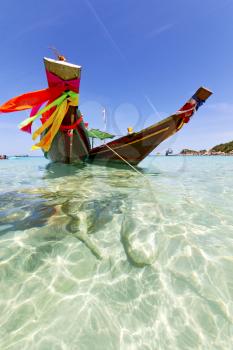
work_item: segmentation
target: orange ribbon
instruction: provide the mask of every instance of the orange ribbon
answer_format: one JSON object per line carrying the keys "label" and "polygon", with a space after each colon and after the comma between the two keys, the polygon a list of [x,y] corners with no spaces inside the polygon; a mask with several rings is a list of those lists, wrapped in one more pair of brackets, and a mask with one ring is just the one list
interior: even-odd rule
{"label": "orange ribbon", "polygon": [[30,109],[47,101],[56,99],[59,95],[61,95],[65,88],[61,87],[52,87],[45,89],[36,91],[23,94],[15,97],[11,99],[5,103],[1,106],[0,107],[0,113],[6,113],[25,110]]}

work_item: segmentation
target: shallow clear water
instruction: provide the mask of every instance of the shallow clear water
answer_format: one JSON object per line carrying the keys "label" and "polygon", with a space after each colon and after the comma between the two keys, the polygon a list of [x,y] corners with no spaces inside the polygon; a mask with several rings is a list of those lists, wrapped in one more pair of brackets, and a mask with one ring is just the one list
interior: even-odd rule
{"label": "shallow clear water", "polygon": [[141,166],[142,176],[127,169],[117,169],[91,165],[81,168],[62,165],[49,165],[43,158],[0,161],[0,349],[72,350],[101,349],[141,350],[158,349],[202,349],[221,350],[232,349],[233,325],[233,163],[233,157],[149,157]]}

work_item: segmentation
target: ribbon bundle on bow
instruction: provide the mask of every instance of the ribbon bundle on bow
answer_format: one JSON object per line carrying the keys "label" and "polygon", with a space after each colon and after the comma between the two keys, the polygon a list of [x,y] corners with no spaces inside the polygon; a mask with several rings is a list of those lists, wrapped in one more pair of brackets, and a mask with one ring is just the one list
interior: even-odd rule
{"label": "ribbon bundle on bow", "polygon": [[[42,126],[35,131],[32,136],[34,141],[39,136],[47,129],[48,129],[46,133],[37,144],[32,147],[32,149],[42,148],[46,153],[50,148],[53,140],[58,131],[67,112],[70,106],[78,106],[78,93],[70,90],[64,92],[64,87],[51,87],[46,89],[27,93],[13,98],[1,106],[0,107],[0,113],[5,113],[25,110],[28,109],[32,109],[30,117],[23,121],[19,126],[21,130],[31,133],[31,128],[32,124],[38,117],[43,115],[44,118]],[[47,103],[46,107],[41,108],[46,101]]]}

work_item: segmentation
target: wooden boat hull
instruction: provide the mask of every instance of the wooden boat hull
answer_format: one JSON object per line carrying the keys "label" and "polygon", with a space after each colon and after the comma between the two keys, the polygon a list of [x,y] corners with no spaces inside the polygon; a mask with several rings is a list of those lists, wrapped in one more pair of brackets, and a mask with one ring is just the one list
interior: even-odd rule
{"label": "wooden boat hull", "polygon": [[87,157],[90,149],[90,145],[88,137],[86,134],[86,130],[83,121],[77,128],[73,130],[72,136],[65,132],[59,130],[54,139],[51,146],[50,151],[44,155],[49,159],[53,162],[58,162],[70,164],[71,163],[80,163],[84,161]]}
{"label": "wooden boat hull", "polygon": [[128,162],[133,165],[137,165],[157,147],[162,142],[180,130],[185,123],[185,119],[190,118],[199,107],[212,93],[208,90],[204,88],[200,88],[188,102],[176,113],[160,122],[133,134],[124,136],[118,139],[90,150],[88,159],[91,161],[100,161],[105,163],[112,162]]}
{"label": "wooden boat hull", "polygon": [[[90,149],[90,142],[83,121],[72,130],[72,133],[66,132],[68,131],[59,130],[54,139],[51,146],[50,151],[44,155],[53,162],[70,163],[79,163],[84,161],[88,156]],[[70,107],[67,114],[63,120],[62,127],[69,126],[76,123],[80,117],[76,107]]]}
{"label": "wooden boat hull", "polygon": [[[88,155],[90,150],[90,142],[83,121],[75,125],[81,117],[78,107],[70,106],[58,132],[53,141],[50,150],[44,155],[53,162],[72,163],[83,162]],[[79,88],[81,73],[81,67],[79,66],[46,58],[44,58],[44,61],[47,77],[49,87],[60,86],[58,85],[67,86],[67,90],[71,86],[79,93]]]}

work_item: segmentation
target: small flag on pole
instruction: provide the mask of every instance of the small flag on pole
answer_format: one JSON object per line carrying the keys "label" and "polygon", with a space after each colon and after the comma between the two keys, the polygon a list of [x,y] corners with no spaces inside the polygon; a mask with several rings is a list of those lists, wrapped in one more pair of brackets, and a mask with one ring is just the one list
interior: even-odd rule
{"label": "small flag on pole", "polygon": [[104,127],[104,131],[108,130],[107,129],[107,121],[106,110],[104,107],[102,112],[103,114]]}

